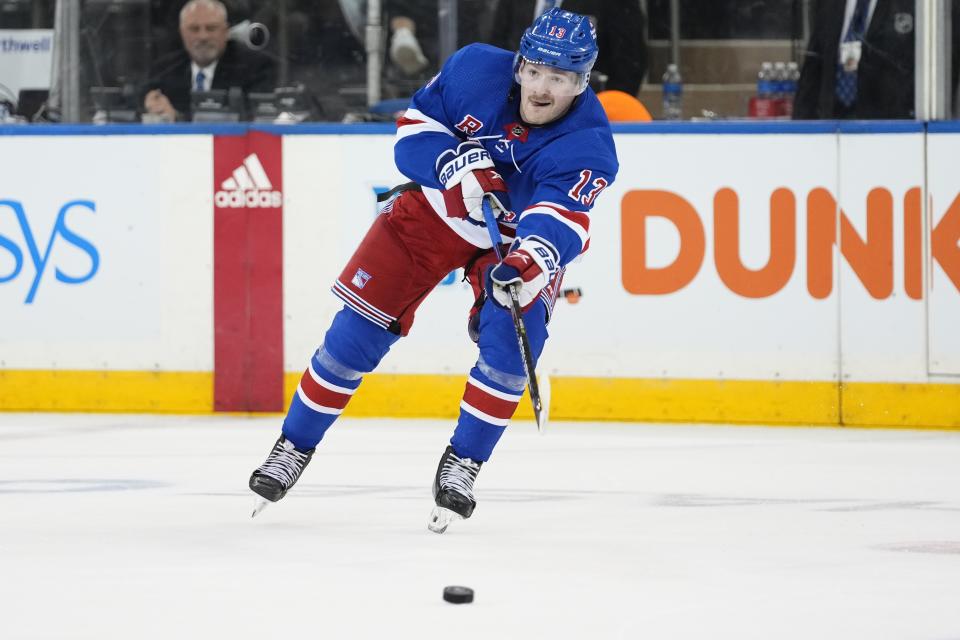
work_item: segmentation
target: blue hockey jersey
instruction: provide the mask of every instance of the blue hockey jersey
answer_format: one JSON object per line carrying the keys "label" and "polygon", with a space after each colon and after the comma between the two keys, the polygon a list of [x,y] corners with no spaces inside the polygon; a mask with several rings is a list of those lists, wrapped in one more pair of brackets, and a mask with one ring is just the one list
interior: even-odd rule
{"label": "blue hockey jersey", "polygon": [[[561,265],[566,265],[588,247],[591,208],[602,191],[614,181],[619,167],[606,113],[590,88],[576,98],[570,110],[558,120],[541,126],[525,125],[519,116],[520,88],[513,79],[514,53],[483,44],[465,46],[449,58],[440,73],[414,95],[409,108],[399,120],[394,157],[400,172],[420,185],[434,210],[457,234],[480,249],[492,246],[487,231],[471,220],[448,215],[437,173],[437,159],[448,150],[455,149],[463,140],[474,139],[484,145],[508,187],[512,213],[500,217],[501,231],[513,230],[515,237],[536,236],[551,243],[558,250]],[[504,232],[504,241],[513,239]]]}

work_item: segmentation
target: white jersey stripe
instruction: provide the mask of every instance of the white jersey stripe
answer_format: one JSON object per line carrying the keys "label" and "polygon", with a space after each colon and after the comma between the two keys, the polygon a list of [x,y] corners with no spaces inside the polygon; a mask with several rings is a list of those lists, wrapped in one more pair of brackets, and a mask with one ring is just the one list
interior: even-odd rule
{"label": "white jersey stripe", "polygon": [[343,296],[340,291],[334,288],[332,291],[338,297],[350,308],[359,315],[365,318],[371,322],[385,329],[389,328],[389,323],[371,314],[351,300]]}
{"label": "white jersey stripe", "polygon": [[358,307],[350,301],[341,297],[341,298],[346,305],[359,315],[365,318],[371,322],[385,329],[389,329],[389,324],[368,313],[363,309]]}
{"label": "white jersey stripe", "polygon": [[381,317],[381,319],[387,322],[395,320],[396,318],[380,310],[364,300],[352,291],[341,282],[338,279],[335,283],[335,288],[355,302],[357,304],[368,310],[369,313]]}
{"label": "white jersey stripe", "polygon": [[549,201],[542,200],[529,206],[538,206],[542,205],[547,206],[566,211],[569,211],[573,213],[579,213],[587,215],[587,212],[575,211],[571,210],[567,205],[560,203],[553,202]]}
{"label": "white jersey stripe", "polygon": [[499,399],[511,402],[519,403],[522,398],[522,395],[516,395],[497,390],[483,383],[472,376],[468,377],[468,383],[488,394]]}
{"label": "white jersey stripe", "polygon": [[444,133],[452,137],[457,138],[455,134],[442,124],[434,119],[424,114],[416,109],[410,108],[404,113],[403,118],[420,122],[405,124],[397,129],[397,140],[420,133],[427,132],[435,132]]}
{"label": "white jersey stripe", "polygon": [[549,216],[559,221],[576,233],[581,240],[581,244],[585,244],[589,236],[589,232],[581,225],[572,220],[561,215],[553,208],[549,206],[541,206],[535,205],[524,210],[520,217],[521,220],[528,215],[535,214],[540,214]]}
{"label": "white jersey stripe", "polygon": [[342,413],[343,409],[337,409],[323,406],[316,403],[309,399],[303,391],[300,385],[298,385],[297,392],[298,396],[302,402],[315,412],[333,415],[338,415]]}
{"label": "white jersey stripe", "polygon": [[487,423],[498,426],[508,426],[510,419],[508,418],[503,419],[494,417],[468,404],[462,400],[460,404],[460,408],[467,413]]}
{"label": "white jersey stripe", "polygon": [[398,128],[396,136],[396,142],[407,137],[422,133],[431,132],[436,132],[445,133],[451,135],[449,131],[444,128],[438,128],[426,123],[418,123],[414,124],[408,124]]}

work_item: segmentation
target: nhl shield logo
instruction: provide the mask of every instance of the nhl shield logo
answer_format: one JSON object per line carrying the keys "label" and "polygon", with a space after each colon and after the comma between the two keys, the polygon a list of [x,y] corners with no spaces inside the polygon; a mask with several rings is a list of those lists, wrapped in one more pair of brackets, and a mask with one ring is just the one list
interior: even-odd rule
{"label": "nhl shield logo", "polygon": [[371,275],[366,272],[362,269],[358,269],[354,275],[351,280],[352,284],[358,288],[358,289],[362,289],[372,277]]}
{"label": "nhl shield logo", "polygon": [[526,143],[529,133],[528,129],[522,124],[518,122],[511,122],[504,126],[503,129],[507,135],[506,139],[509,141],[518,140],[522,143]]}

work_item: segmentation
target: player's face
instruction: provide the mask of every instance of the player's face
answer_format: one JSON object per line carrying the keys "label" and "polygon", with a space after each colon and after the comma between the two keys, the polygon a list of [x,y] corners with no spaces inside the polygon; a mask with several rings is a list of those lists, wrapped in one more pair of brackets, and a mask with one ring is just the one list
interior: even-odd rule
{"label": "player's face", "polygon": [[539,125],[545,124],[557,119],[566,113],[579,91],[579,77],[576,73],[554,69],[550,66],[522,61],[517,73],[521,91],[520,114],[524,121],[530,124]]}
{"label": "player's face", "polygon": [[200,4],[194,6],[183,15],[180,25],[180,33],[186,50],[191,58],[197,65],[204,67],[219,59],[226,46],[228,35],[228,29],[226,19],[222,12],[213,7]]}

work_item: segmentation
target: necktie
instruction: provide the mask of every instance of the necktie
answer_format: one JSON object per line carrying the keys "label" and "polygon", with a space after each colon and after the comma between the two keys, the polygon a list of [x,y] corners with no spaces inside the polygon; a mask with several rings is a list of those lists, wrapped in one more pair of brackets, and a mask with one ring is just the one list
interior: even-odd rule
{"label": "necktie", "polygon": [[[839,60],[836,69],[836,80],[835,91],[837,99],[846,107],[852,106],[857,96],[857,71],[847,71]],[[857,0],[854,12],[846,32],[843,38],[843,43],[858,41],[862,41],[865,32],[867,13],[870,0]]]}
{"label": "necktie", "polygon": [[205,82],[206,78],[204,73],[202,70],[197,72],[195,83],[195,91],[205,91]]}

